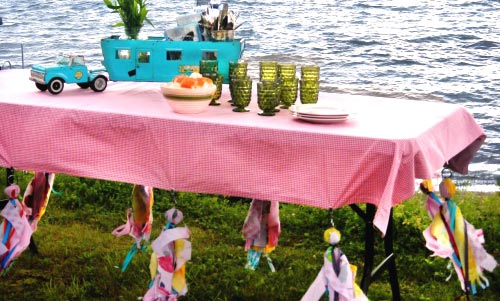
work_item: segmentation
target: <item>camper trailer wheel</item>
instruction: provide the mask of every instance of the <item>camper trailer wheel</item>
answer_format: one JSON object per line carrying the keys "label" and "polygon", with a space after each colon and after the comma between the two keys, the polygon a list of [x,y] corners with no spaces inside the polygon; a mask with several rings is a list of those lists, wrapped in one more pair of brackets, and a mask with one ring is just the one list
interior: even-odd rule
{"label": "camper trailer wheel", "polygon": [[97,92],[101,92],[105,90],[107,86],[107,78],[103,76],[98,76],[91,82],[90,86],[93,91]]}
{"label": "camper trailer wheel", "polygon": [[41,91],[42,91],[42,92],[47,90],[48,86],[45,84],[35,83],[36,87]]}
{"label": "camper trailer wheel", "polygon": [[83,89],[86,89],[90,87],[90,84],[88,83],[77,83],[78,86]]}
{"label": "camper trailer wheel", "polygon": [[58,78],[54,78],[49,82],[48,87],[49,92],[53,94],[58,94],[62,92],[64,87],[64,83],[62,79]]}

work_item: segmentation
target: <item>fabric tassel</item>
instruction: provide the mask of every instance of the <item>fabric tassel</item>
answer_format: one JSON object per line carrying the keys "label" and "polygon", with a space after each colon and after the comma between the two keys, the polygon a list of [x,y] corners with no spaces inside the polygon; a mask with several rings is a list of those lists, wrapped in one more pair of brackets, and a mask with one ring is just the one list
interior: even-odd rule
{"label": "fabric tassel", "polygon": [[176,225],[182,221],[183,217],[181,210],[173,208],[166,212],[167,223],[159,237],[155,239],[151,245],[154,253],[150,264],[150,271],[153,282],[143,298],[144,301],[176,301],[178,297],[187,294],[186,269],[186,264],[191,258],[192,247],[189,238],[191,233],[187,227],[176,227]]}
{"label": "fabric tassel", "polygon": [[426,205],[426,209],[432,221],[430,226],[423,231],[423,235],[426,242],[426,247],[434,253],[430,256],[437,256],[443,258],[448,258],[452,264],[460,282],[463,291],[476,294],[476,287],[486,288],[489,284],[484,274],[484,270],[492,272],[497,265],[497,263],[493,256],[487,253],[483,246],[484,242],[484,237],[481,229],[477,230],[464,218],[460,209],[453,199],[456,191],[455,185],[450,178],[446,178],[439,184],[439,191],[444,200],[440,200],[433,191],[429,180],[424,181],[420,186],[421,190],[428,195]]}
{"label": "fabric tassel", "polygon": [[262,253],[265,256],[271,271],[275,273],[275,269],[269,254],[276,248],[281,230],[279,215],[279,202],[264,201],[254,199],[251,203],[248,213],[243,226],[242,233],[246,241],[245,244],[245,251],[248,251],[246,267],[244,268],[250,270],[255,270],[258,266]]}
{"label": "fabric tassel", "polygon": [[341,235],[337,229],[332,227],[324,232],[324,239],[329,245],[324,255],[323,266],[315,279],[300,301],[315,301],[319,300],[327,293],[329,301],[363,301],[368,300],[360,288],[355,282],[356,272],[357,268],[349,264],[347,257],[343,254],[341,250],[335,246],[340,240]]}
{"label": "fabric tassel", "polygon": [[132,208],[127,209],[127,222],[113,230],[112,234],[118,237],[128,234],[134,238],[134,244],[128,252],[122,266],[122,272],[124,272],[138,250],[145,251],[150,239],[151,230],[153,221],[152,209],[154,201],[153,191],[152,187],[140,185],[134,185],[132,193]]}
{"label": "fabric tassel", "polygon": [[28,246],[33,232],[27,218],[26,212],[31,210],[25,210],[23,205],[18,199],[20,192],[19,186],[13,184],[5,188],[5,192],[10,199],[2,210],[0,214],[4,219],[0,225],[0,236],[1,240],[0,249],[0,273],[5,274],[11,264]]}

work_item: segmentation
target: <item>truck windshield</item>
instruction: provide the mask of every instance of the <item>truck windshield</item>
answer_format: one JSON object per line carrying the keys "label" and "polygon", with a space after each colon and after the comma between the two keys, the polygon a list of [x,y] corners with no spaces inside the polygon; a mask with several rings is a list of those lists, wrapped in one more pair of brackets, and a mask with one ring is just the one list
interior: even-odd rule
{"label": "truck windshield", "polygon": [[68,65],[69,63],[69,57],[62,55],[60,55],[56,57],[55,63],[59,65]]}

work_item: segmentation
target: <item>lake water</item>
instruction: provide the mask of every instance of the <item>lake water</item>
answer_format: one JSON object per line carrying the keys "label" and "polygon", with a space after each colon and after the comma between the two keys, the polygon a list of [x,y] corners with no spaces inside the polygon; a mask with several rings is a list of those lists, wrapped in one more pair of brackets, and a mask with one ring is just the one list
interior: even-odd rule
{"label": "lake water", "polygon": [[[500,176],[500,124],[500,1],[485,0],[471,1],[418,0],[350,1],[317,0],[299,1],[254,0],[250,1],[230,1],[230,8],[240,13],[238,21],[243,23],[235,35],[247,39],[243,58],[249,62],[251,75],[257,79],[258,61],[273,60],[299,64],[318,64],[321,68],[321,89],[330,92],[360,94],[456,103],[467,107],[489,136],[470,166],[470,175],[458,179],[472,184],[474,190],[497,191],[496,181]],[[0,66],[9,67],[7,61],[15,68],[29,68],[32,64],[52,62],[58,52],[84,54],[90,66],[100,67],[101,58],[100,39],[114,34],[123,35],[123,28],[111,26],[119,21],[117,15],[110,12],[101,0],[0,0],[0,14],[4,24],[0,26]],[[145,25],[141,34],[151,36],[163,36],[165,30],[176,26],[175,19],[182,14],[192,12],[195,1],[149,0],[149,16],[155,27]]]}

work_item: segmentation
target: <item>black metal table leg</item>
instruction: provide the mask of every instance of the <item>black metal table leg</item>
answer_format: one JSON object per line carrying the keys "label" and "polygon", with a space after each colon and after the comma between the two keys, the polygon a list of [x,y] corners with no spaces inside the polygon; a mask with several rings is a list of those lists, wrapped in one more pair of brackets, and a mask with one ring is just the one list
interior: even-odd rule
{"label": "black metal table leg", "polygon": [[373,269],[374,261],[374,240],[375,230],[373,226],[373,220],[375,213],[375,206],[368,203],[366,207],[365,222],[365,244],[364,265],[362,278],[360,287],[367,295],[368,289],[371,283],[371,274]]}
{"label": "black metal table leg", "polygon": [[393,299],[393,301],[400,301],[401,299],[399,287],[395,257],[393,251],[394,227],[392,212],[392,209],[391,209],[388,227],[384,239],[384,243],[385,255],[387,259],[388,257],[387,265],[391,287]]}
{"label": "black metal table leg", "polygon": [[375,229],[373,225],[373,221],[376,210],[376,206],[372,204],[366,204],[366,213],[357,206],[354,204],[349,206],[365,221],[365,248],[363,273],[360,287],[366,295],[372,281],[384,268],[388,269],[393,301],[401,301],[395,258],[393,251],[393,247],[394,229],[392,211],[390,213],[389,223],[384,240],[384,247],[386,259],[378,266],[374,270],[374,258],[375,250],[374,245]]}

